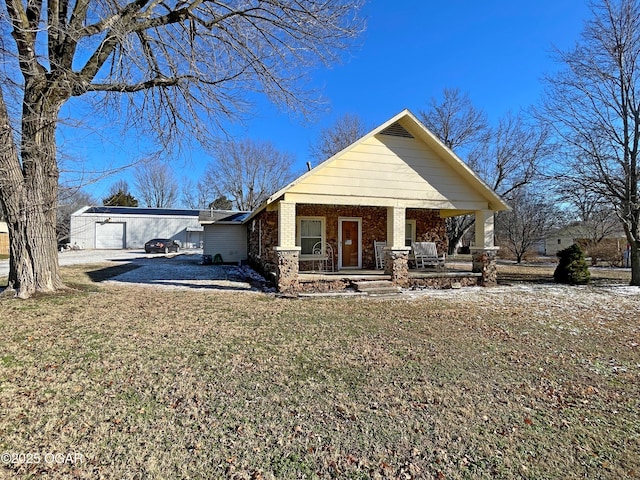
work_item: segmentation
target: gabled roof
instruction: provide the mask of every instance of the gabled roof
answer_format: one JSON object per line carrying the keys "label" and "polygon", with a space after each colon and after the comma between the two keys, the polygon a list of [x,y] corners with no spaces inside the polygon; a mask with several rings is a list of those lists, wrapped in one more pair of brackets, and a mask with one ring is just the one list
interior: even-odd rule
{"label": "gabled roof", "polygon": [[[594,227],[585,222],[577,222],[551,231],[546,237],[547,240],[554,239],[559,237],[577,239],[590,237],[594,229]],[[626,238],[626,233],[622,230],[608,232],[604,238]]]}
{"label": "gabled roof", "polygon": [[205,225],[216,223],[229,224],[240,224],[249,216],[250,212],[243,211],[221,210],[204,210],[200,212],[199,221],[200,224]]}
{"label": "gabled roof", "polygon": [[[447,192],[463,190],[478,203],[484,203],[488,209],[496,211],[510,209],[507,204],[408,110],[404,110],[359,139],[348,147],[321,163],[269,197],[266,202],[249,216],[248,220],[271,203],[296,194],[314,192],[318,195],[332,195],[321,185],[314,185],[314,176],[319,179],[323,177],[325,182],[335,180],[338,184],[335,191],[345,192],[354,185],[353,190],[363,191],[362,185],[373,181],[388,182],[389,188],[372,189],[387,202],[391,202],[396,194],[400,199],[402,185],[405,178],[415,179],[419,177],[425,186],[431,172],[424,166],[434,167],[430,170],[446,175],[439,180],[446,185],[441,189],[429,187],[433,205],[446,204]],[[376,155],[383,148],[387,158],[395,157],[397,165],[382,165],[387,171],[372,169],[366,172],[360,172],[349,169],[363,159],[372,159],[375,167]],[[412,194],[417,202],[426,192],[414,189]],[[395,153],[392,148],[398,146],[404,148],[403,153]],[[453,211],[461,211],[464,207],[440,207],[444,209],[449,208]],[[335,175],[340,169],[344,169],[346,173]],[[365,173],[369,178],[361,178],[357,176]],[[413,157],[409,159],[399,158],[403,155]],[[332,180],[325,180],[332,175]]]}

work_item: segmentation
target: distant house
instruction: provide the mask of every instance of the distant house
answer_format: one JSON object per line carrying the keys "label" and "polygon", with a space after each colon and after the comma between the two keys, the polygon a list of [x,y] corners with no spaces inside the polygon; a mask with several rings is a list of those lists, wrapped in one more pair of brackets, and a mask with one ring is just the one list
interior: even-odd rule
{"label": "distant house", "polygon": [[81,249],[124,249],[143,248],[145,242],[154,238],[168,238],[176,240],[185,248],[201,247],[203,236],[203,228],[199,222],[199,210],[193,210],[97,206],[86,206],[72,214],[71,219],[70,244]]}
{"label": "distant house", "polygon": [[[558,229],[550,233],[545,239],[545,254],[549,256],[555,256],[557,252],[577,243],[584,249],[588,249],[591,245],[593,236],[593,230],[589,225],[582,223],[577,223]],[[627,243],[626,235],[623,231],[607,233],[598,243],[609,248],[617,249],[621,254],[626,249]]]}
{"label": "distant house", "polygon": [[[494,212],[509,209],[506,203],[477,176],[470,168],[419,122],[413,114],[405,110],[378,127],[345,149],[309,171],[270,197],[265,203],[235,224],[245,226],[247,238],[246,258],[262,271],[274,273],[279,291],[296,291],[299,272],[312,269],[317,261],[329,262],[335,270],[350,271],[376,268],[374,242],[385,242],[385,271],[393,282],[399,285],[405,284],[408,276],[407,264],[411,243],[417,241],[435,242],[440,253],[447,249],[445,218],[465,214],[474,214],[476,218],[475,243],[472,249],[478,262],[495,264],[495,253],[493,227]],[[495,267],[476,267],[495,282]],[[205,234],[205,251],[209,245]],[[223,222],[213,220],[210,225]]]}

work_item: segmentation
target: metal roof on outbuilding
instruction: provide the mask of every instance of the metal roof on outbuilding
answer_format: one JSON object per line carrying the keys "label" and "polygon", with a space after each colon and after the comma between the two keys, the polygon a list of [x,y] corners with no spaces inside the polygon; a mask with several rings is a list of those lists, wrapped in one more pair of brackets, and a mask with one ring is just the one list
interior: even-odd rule
{"label": "metal roof on outbuilding", "polygon": [[240,224],[249,216],[251,212],[242,211],[220,210],[201,210],[199,217],[199,222],[204,225],[206,224],[223,223]]}
{"label": "metal roof on outbuilding", "polygon": [[151,215],[174,216],[185,216],[198,217],[200,210],[178,209],[149,208],[133,207],[104,206],[92,206],[82,212],[84,214],[99,214],[122,215]]}

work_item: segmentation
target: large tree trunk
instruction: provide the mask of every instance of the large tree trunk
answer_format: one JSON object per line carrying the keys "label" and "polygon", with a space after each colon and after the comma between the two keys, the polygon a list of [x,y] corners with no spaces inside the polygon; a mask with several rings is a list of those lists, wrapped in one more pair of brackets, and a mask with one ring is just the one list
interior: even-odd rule
{"label": "large tree trunk", "polygon": [[[637,202],[631,202],[625,206],[625,211],[626,215],[622,217],[624,230],[626,235],[627,241],[630,247],[630,252],[631,280],[630,285],[635,286],[640,286],[640,210],[635,206]],[[636,191],[630,196],[634,201],[638,198]],[[637,179],[633,180],[637,183]]]}
{"label": "large tree trunk", "polygon": [[640,286],[640,242],[632,242],[631,245],[630,259],[631,265],[631,281],[629,285]]}
{"label": "large tree trunk", "polygon": [[6,292],[11,292],[21,298],[27,298],[38,292],[52,292],[63,287],[59,272],[56,235],[56,211],[58,180],[55,131],[58,112],[62,102],[51,103],[49,95],[42,89],[25,89],[20,154],[18,152],[10,125],[4,100],[0,97],[0,116],[2,149],[0,155],[0,199],[7,221],[10,240],[10,270]]}
{"label": "large tree trunk", "polygon": [[474,216],[470,215],[464,215],[462,216],[446,218],[446,223],[448,242],[448,255],[456,255],[459,242],[474,224],[475,220]]}

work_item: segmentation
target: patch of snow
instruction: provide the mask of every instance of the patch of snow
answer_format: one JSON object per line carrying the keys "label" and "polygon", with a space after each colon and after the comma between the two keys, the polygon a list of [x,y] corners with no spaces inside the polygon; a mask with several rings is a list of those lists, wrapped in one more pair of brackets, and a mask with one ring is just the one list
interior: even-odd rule
{"label": "patch of snow", "polygon": [[139,285],[160,288],[187,289],[207,289],[249,291],[261,290],[253,285],[265,283],[264,279],[250,268],[245,266],[209,265],[203,265],[199,255],[182,255],[153,257],[145,259],[136,259],[133,263],[139,267],[129,271],[104,282],[117,285]]}

